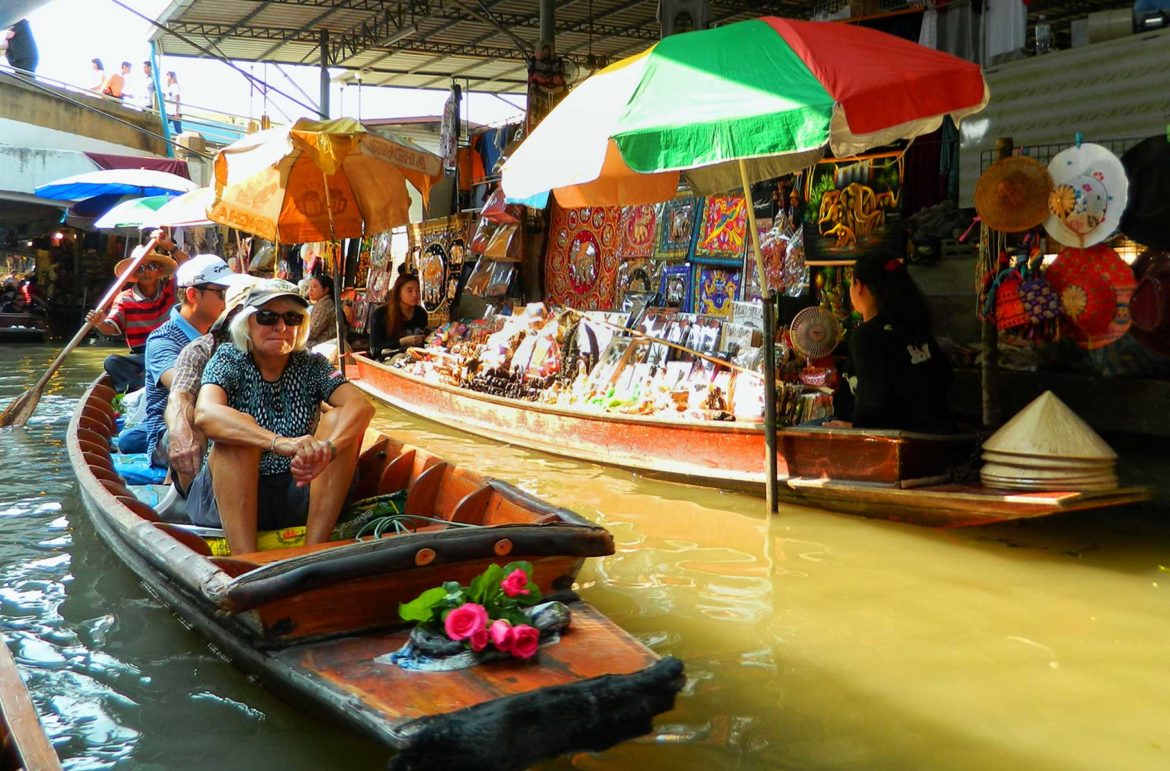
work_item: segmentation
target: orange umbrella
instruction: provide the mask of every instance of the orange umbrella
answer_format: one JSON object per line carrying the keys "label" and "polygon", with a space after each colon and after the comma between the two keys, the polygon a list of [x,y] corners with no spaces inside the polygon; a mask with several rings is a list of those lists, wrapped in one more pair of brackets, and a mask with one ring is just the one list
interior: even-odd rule
{"label": "orange umbrella", "polygon": [[221,150],[215,158],[215,199],[207,214],[211,220],[276,242],[299,243],[358,237],[409,223],[407,181],[427,199],[431,187],[442,178],[441,158],[407,140],[371,134],[355,119],[344,118],[330,121],[298,120],[295,124],[254,133]]}

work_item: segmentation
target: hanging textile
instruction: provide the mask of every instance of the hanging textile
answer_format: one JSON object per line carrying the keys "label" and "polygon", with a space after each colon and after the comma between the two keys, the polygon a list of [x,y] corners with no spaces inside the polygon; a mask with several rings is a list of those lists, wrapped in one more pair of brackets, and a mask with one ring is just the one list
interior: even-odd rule
{"label": "hanging textile", "polygon": [[639,259],[652,257],[654,250],[658,219],[655,205],[623,206],[621,210],[620,238],[617,256],[628,259]]}
{"label": "hanging textile", "polygon": [[733,305],[738,296],[741,280],[741,270],[697,264],[694,268],[694,312],[702,315],[731,318]]}
{"label": "hanging textile", "polygon": [[705,200],[699,220],[699,228],[695,244],[693,260],[700,263],[723,264],[733,267],[739,266],[745,252],[747,228],[747,215],[746,202],[743,196],[710,196]]}
{"label": "hanging textile", "polygon": [[553,205],[545,263],[547,296],[549,302],[581,310],[608,310],[613,308],[619,260],[617,254],[620,209],[613,207],[566,209]]}
{"label": "hanging textile", "polygon": [[415,271],[419,278],[421,305],[427,313],[432,327],[450,320],[451,309],[457,301],[460,289],[459,282],[466,253],[468,218],[462,215],[455,215],[411,224],[408,229],[411,247],[406,269]]}
{"label": "hanging textile", "polygon": [[658,237],[654,257],[659,260],[676,261],[685,259],[690,254],[697,217],[703,200],[695,197],[682,197],[663,203],[658,214]]}

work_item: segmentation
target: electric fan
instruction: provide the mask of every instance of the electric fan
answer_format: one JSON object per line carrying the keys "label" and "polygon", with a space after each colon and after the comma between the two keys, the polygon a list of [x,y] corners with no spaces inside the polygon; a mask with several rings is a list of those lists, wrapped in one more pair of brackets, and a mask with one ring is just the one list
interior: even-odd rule
{"label": "electric fan", "polygon": [[796,353],[806,358],[806,365],[800,376],[801,381],[806,385],[824,388],[830,386],[834,379],[835,371],[832,367],[818,368],[812,365],[813,360],[822,358],[831,354],[841,337],[841,329],[835,317],[828,311],[820,307],[809,307],[798,312],[790,324],[789,335],[792,347]]}

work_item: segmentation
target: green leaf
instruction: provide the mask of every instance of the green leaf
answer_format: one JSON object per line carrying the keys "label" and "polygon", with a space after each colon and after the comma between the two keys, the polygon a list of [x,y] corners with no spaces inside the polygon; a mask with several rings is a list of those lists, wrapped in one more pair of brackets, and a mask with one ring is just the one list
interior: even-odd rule
{"label": "green leaf", "polygon": [[505,576],[504,571],[498,565],[493,563],[481,574],[472,580],[469,593],[472,602],[476,602],[486,606],[492,595],[499,589],[499,585]]}
{"label": "green leaf", "polygon": [[514,626],[523,624],[526,625],[531,625],[531,620],[521,610],[514,608],[510,608],[503,611],[502,617],[509,621]]}
{"label": "green leaf", "polygon": [[462,588],[457,581],[446,581],[441,587],[449,594],[453,594],[458,592]]}
{"label": "green leaf", "polygon": [[425,591],[412,601],[399,604],[399,615],[403,620],[421,623],[430,623],[441,609],[448,594],[443,587],[436,587]]}

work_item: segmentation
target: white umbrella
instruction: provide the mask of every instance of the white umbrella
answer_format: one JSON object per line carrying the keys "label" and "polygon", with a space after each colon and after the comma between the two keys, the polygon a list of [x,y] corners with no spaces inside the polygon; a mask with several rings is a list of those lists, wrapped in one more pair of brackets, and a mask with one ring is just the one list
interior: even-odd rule
{"label": "white umbrella", "polygon": [[202,187],[183,194],[168,201],[149,217],[144,220],[142,227],[190,227],[210,225],[214,224],[205,214],[214,201],[214,190],[210,187]]}
{"label": "white umbrella", "polygon": [[148,196],[184,193],[195,189],[199,186],[189,179],[165,172],[146,169],[110,169],[84,173],[56,180],[35,188],[36,196],[75,201],[88,199],[100,195],[125,195]]}

